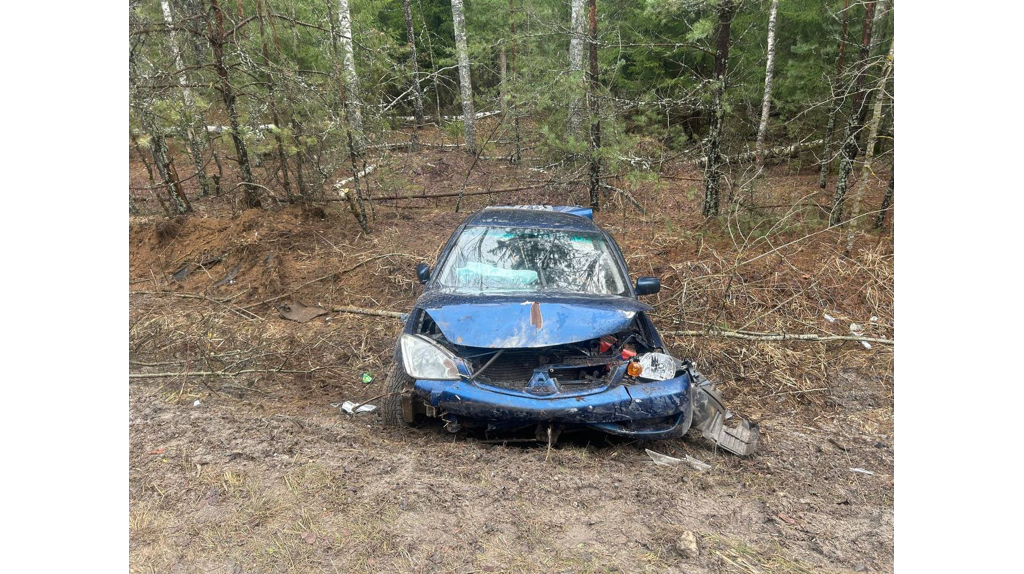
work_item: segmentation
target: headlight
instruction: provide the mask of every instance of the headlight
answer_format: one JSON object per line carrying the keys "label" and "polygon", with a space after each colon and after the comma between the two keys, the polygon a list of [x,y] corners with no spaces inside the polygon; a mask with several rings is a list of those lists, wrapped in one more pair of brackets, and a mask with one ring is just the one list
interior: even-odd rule
{"label": "headlight", "polygon": [[427,338],[420,335],[412,335],[404,334],[401,338],[402,357],[405,370],[410,377],[417,379],[448,380],[460,379],[455,356],[447,350]]}
{"label": "headlight", "polygon": [[679,360],[669,355],[661,353],[647,353],[640,355],[638,361],[642,367],[642,371],[638,378],[656,381],[660,381],[670,379],[675,377],[675,373],[681,368],[682,364]]}

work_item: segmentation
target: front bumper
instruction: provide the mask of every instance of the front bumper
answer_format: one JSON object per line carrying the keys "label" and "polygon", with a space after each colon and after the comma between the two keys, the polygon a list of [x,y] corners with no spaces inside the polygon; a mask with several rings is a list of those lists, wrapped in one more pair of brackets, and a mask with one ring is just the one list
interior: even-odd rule
{"label": "front bumper", "polygon": [[[416,380],[413,393],[434,409],[459,419],[487,422],[490,426],[513,427],[546,422],[590,427],[614,434],[650,439],[676,438],[686,433],[692,423],[691,376],[686,371],[676,378],[654,382],[638,381],[612,385],[596,391],[581,393],[557,392],[547,396],[535,396],[528,393],[493,387],[476,381],[462,380],[454,381]],[[621,379],[621,375],[612,377],[613,381]]]}

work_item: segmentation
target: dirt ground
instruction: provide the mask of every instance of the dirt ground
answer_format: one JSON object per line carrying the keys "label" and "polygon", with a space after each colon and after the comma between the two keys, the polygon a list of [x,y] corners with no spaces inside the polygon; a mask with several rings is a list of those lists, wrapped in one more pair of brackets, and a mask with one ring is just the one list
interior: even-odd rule
{"label": "dirt ground", "polygon": [[[703,372],[717,381],[732,409],[761,422],[761,452],[746,460],[715,451],[700,438],[642,443],[587,433],[568,436],[552,448],[538,443],[495,444],[476,434],[450,434],[437,424],[402,432],[385,428],[375,415],[346,416],[330,404],[379,396],[399,325],[393,317],[334,311],[304,324],[283,320],[275,306],[285,302],[406,312],[419,292],[412,269],[418,261],[430,261],[465,213],[454,214],[450,198],[377,204],[370,235],[362,233],[339,202],[314,212],[290,205],[240,213],[227,199],[196,200],[198,214],[172,222],[153,212],[129,220],[129,514],[130,569],[135,572],[403,571],[414,572],[884,572],[893,570],[893,347],[852,342],[786,343],[665,335],[677,355],[694,358]],[[664,290],[652,299],[655,323],[664,333],[717,326],[752,332],[848,334],[850,322],[872,337],[893,338],[893,239],[888,232],[861,232],[849,257],[840,231],[819,232],[826,193],[817,194],[813,170],[780,164],[756,188],[762,208],[734,212],[713,223],[699,217],[696,175],[680,167],[658,182],[636,182],[632,192],[649,208],[643,216],[615,197],[596,219],[618,239],[634,273],[661,276]],[[396,158],[375,176],[408,193],[457,191],[470,164],[460,152],[430,151]],[[464,210],[498,204],[586,202],[582,188],[567,187],[499,196],[467,196]],[[502,188],[535,177],[500,162],[481,161],[470,181],[471,189]],[[652,464],[644,448],[679,457],[686,454],[711,464],[710,470]],[[132,185],[146,185],[143,169],[132,161]],[[799,213],[764,206],[805,202]],[[866,202],[877,205],[883,189],[872,184]]]}

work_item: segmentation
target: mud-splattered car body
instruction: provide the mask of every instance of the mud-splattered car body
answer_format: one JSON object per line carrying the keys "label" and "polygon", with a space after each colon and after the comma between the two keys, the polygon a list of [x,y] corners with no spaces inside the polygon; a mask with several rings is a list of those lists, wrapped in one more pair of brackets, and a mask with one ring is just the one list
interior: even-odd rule
{"label": "mud-splattered car body", "polygon": [[489,431],[535,428],[539,431],[587,427],[615,434],[647,439],[678,438],[694,427],[727,450],[748,455],[757,445],[757,428],[743,421],[736,428],[725,428],[724,421],[730,417],[714,386],[688,363],[670,356],[648,314],[652,308],[637,298],[660,290],[658,279],[644,276],[631,285],[625,260],[612,237],[594,223],[589,209],[564,207],[487,208],[472,215],[457,228],[439,256],[434,274],[422,263],[416,270],[425,289],[406,320],[388,379],[389,395],[383,400],[382,417],[391,424],[412,424],[424,416],[442,418],[451,431],[464,427],[483,427]]}

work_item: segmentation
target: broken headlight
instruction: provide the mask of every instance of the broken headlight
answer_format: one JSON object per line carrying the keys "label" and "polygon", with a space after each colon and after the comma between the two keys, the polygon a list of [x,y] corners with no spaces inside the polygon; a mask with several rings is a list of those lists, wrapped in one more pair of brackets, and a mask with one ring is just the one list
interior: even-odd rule
{"label": "broken headlight", "polygon": [[409,376],[416,379],[455,380],[460,378],[454,355],[446,349],[424,336],[404,334],[401,338],[402,357],[405,370]]}
{"label": "broken headlight", "polygon": [[637,378],[655,381],[660,381],[674,378],[676,373],[682,366],[681,361],[667,354],[651,352],[640,355],[638,360],[642,368],[642,372]]}

